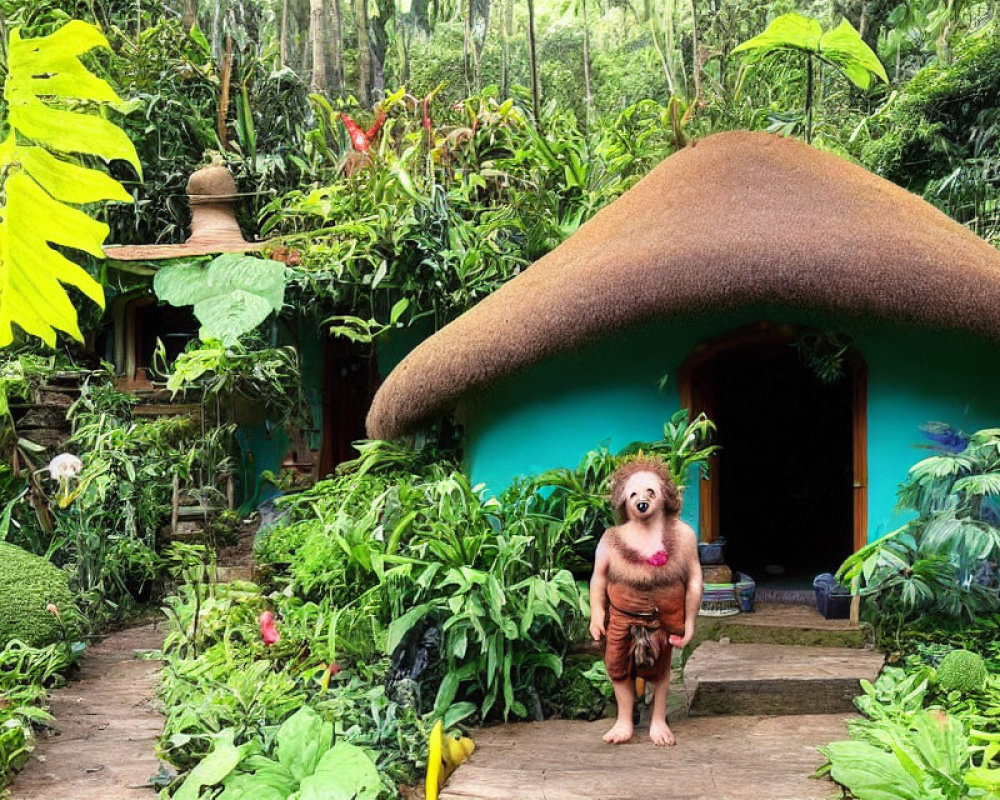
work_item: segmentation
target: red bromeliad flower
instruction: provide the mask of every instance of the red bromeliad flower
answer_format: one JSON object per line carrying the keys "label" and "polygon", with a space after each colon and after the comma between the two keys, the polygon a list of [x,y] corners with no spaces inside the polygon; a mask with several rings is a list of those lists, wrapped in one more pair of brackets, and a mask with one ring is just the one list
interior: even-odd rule
{"label": "red bromeliad flower", "polygon": [[379,109],[372,125],[365,133],[365,137],[369,145],[370,145],[377,135],[387,119],[387,115],[384,109]]}
{"label": "red bromeliad flower", "polygon": [[668,557],[666,551],[660,550],[647,558],[647,563],[655,567],[659,567],[663,566],[667,563]]}
{"label": "red bromeliad flower", "polygon": [[259,622],[261,634],[263,641],[266,646],[270,646],[276,643],[280,640],[280,635],[275,625],[275,619],[274,614],[270,611],[265,611],[260,614]]}
{"label": "red bromeliad flower", "polygon": [[348,131],[352,146],[354,150],[363,153],[368,152],[372,143],[385,123],[387,116],[384,109],[380,109],[377,113],[376,118],[371,127],[366,131],[362,130],[351,116],[345,113],[340,113],[340,118]]}
{"label": "red bromeliad flower", "polygon": [[360,152],[364,152],[368,150],[368,143],[364,131],[362,131],[352,117],[343,113],[340,116],[348,131],[352,146],[356,150]]}

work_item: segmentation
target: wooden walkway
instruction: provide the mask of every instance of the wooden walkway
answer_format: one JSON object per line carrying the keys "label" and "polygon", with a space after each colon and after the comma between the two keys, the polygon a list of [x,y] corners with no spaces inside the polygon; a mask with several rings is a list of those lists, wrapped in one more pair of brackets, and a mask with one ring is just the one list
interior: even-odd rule
{"label": "wooden walkway", "polygon": [[640,727],[630,744],[610,746],[600,739],[612,720],[591,722],[553,721],[498,726],[472,733],[478,747],[469,762],[457,769],[441,796],[443,800],[821,800],[841,796],[838,787],[828,779],[813,779],[809,777],[824,761],[815,746],[846,737],[845,714],[756,717],[693,717],[670,723],[679,743],[673,747],[657,747],[648,741],[646,727]]}
{"label": "wooden walkway", "polygon": [[883,653],[872,650],[788,645],[705,642],[696,649],[684,667],[683,680],[688,707],[692,715],[713,714],[739,715],[780,714],[784,715],[842,713],[850,714],[855,710],[854,698],[862,694],[861,680],[875,681],[884,663]]}
{"label": "wooden walkway", "polygon": [[152,800],[156,795],[148,780],[158,772],[159,766],[155,753],[156,741],[162,730],[163,718],[154,708],[153,685],[161,662],[134,658],[134,651],[160,649],[165,633],[149,625],[113,633],[88,649],[83,660],[79,680],[53,693],[50,707],[57,733],[37,737],[34,753],[23,771],[16,776],[10,790],[10,800]]}

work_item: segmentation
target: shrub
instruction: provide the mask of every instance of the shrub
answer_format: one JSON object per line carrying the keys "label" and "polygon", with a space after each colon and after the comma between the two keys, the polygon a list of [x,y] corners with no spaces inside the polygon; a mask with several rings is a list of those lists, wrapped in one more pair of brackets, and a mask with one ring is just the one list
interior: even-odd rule
{"label": "shrub", "polygon": [[979,691],[983,689],[987,678],[987,669],[983,658],[978,654],[965,650],[953,650],[944,657],[939,665],[937,674],[939,685],[946,691],[956,690],[962,692]]}
{"label": "shrub", "polygon": [[39,647],[58,641],[63,635],[60,619],[45,608],[50,604],[56,605],[65,620],[76,615],[73,596],[68,587],[66,574],[46,560],[12,545],[0,541],[0,650],[15,638],[33,647]]}

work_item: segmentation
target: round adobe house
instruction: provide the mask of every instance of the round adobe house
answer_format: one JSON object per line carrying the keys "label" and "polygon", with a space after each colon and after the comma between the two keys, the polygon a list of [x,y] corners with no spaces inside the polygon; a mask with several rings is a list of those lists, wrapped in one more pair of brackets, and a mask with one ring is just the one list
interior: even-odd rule
{"label": "round adobe house", "polygon": [[[912,464],[922,458],[920,425],[939,420],[968,432],[1000,423],[1000,252],[920,198],[835,155],[767,133],[732,132],[713,135],[671,155],[638,184],[591,219],[564,243],[413,350],[386,378],[367,416],[369,436],[393,439],[455,409],[465,426],[465,467],[473,481],[499,493],[515,476],[576,464],[587,451],[606,443],[614,451],[629,443],[660,438],[664,422],[680,407],[706,412],[718,424],[721,450],[709,479],[687,489],[683,515],[706,541],[724,535],[731,560],[758,569],[772,563],[800,576],[835,568],[848,553],[899,526],[895,492]],[[846,344],[837,380],[821,381],[809,353],[837,353]]]}

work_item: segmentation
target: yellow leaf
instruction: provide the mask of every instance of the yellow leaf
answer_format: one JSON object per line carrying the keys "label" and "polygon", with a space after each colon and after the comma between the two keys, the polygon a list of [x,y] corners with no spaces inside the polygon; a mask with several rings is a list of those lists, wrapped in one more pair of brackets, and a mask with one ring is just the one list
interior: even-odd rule
{"label": "yellow leaf", "polygon": [[5,178],[1,187],[5,205],[0,206],[0,348],[12,342],[14,325],[54,347],[57,329],[82,340],[75,309],[63,286],[73,286],[103,308],[104,291],[97,281],[53,246],[79,249],[101,259],[108,227],[67,203],[83,204],[107,200],[132,200],[120,183],[99,171],[63,159],[48,151],[94,155],[109,161],[122,158],[140,170],[137,152],[122,130],[101,116],[49,106],[41,98],[56,102],[84,100],[107,104],[122,104],[109,84],[89,72],[77,57],[95,47],[107,47],[107,40],[96,27],[74,20],[47,37],[22,40],[16,29],[10,34],[8,72],[3,94],[8,101],[10,134],[0,145],[0,167]]}
{"label": "yellow leaf", "polygon": [[49,242],[81,250],[103,259],[102,244],[110,230],[107,225],[91,218],[84,212],[55,200],[39,187],[36,182],[20,171],[12,171],[7,180],[6,187],[8,198],[8,217],[11,222],[22,226],[26,229],[22,235],[35,239],[39,245]]}
{"label": "yellow leaf", "polygon": [[126,160],[141,173],[141,168],[135,148],[124,131],[109,121],[99,116],[52,108],[35,99],[10,104],[9,124],[21,134],[48,148],[69,153],[80,153],[96,155],[108,162],[118,159]]}
{"label": "yellow leaf", "polygon": [[108,200],[132,202],[132,197],[119,182],[101,171],[74,164],[55,157],[41,147],[18,147],[18,157],[23,169],[50,194],[56,199],[67,203],[84,204]]}
{"label": "yellow leaf", "polygon": [[100,245],[108,228],[77,210],[59,203],[50,197],[30,178],[18,170],[9,174],[5,186],[7,202],[0,228],[0,347],[9,344],[13,338],[11,324],[15,323],[27,333],[37,336],[51,346],[55,345],[55,329],[59,329],[78,339],[82,339],[76,317],[76,311],[59,282],[74,285],[103,308],[103,289],[88,273],[49,246],[49,241],[100,254]]}

